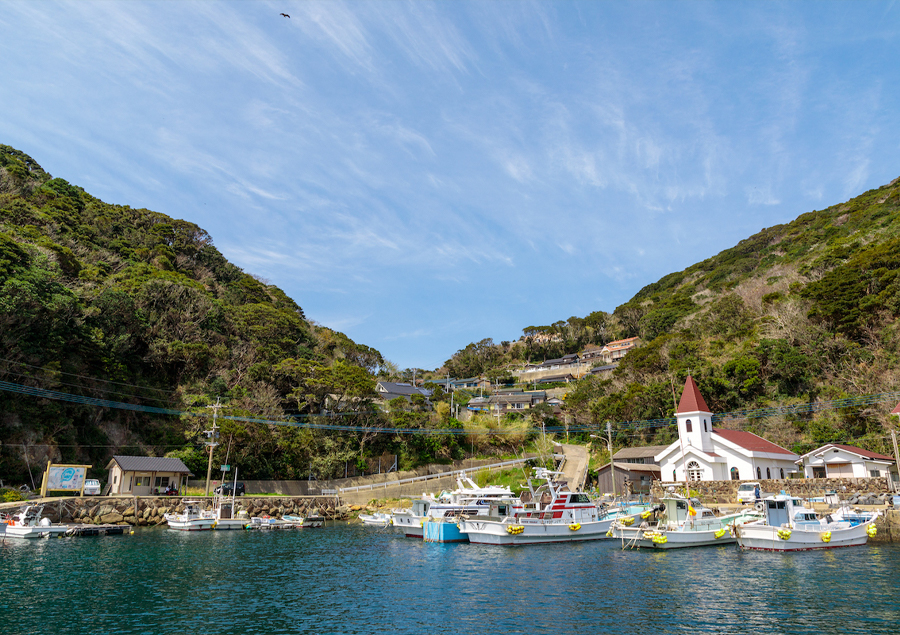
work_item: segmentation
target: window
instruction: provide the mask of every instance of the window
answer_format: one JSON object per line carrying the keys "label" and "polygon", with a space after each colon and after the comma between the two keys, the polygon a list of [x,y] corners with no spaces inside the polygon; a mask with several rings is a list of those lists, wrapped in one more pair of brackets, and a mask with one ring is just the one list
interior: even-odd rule
{"label": "window", "polygon": [[167,487],[169,483],[169,477],[167,476],[164,477],[158,476],[155,479],[155,487]]}
{"label": "window", "polygon": [[686,420],[686,432],[692,432],[692,423],[690,420]]}
{"label": "window", "polygon": [[145,486],[150,487],[150,475],[147,476],[136,476],[135,479],[134,486],[137,487]]}
{"label": "window", "polygon": [[707,425],[707,420],[703,419],[704,432],[708,432]]}
{"label": "window", "polygon": [[873,477],[879,477],[881,476],[880,471],[881,470],[870,470],[870,476]]}
{"label": "window", "polygon": [[672,480],[675,481],[677,481],[677,477],[676,470],[673,469],[673,476]]}
{"label": "window", "polygon": [[780,468],[780,477],[783,481],[785,478],[784,468]]}
{"label": "window", "polygon": [[738,468],[734,467],[732,467],[730,471],[732,480],[740,480],[739,472]]}
{"label": "window", "polygon": [[698,481],[702,480],[702,470],[699,464],[695,461],[691,461],[687,467],[689,480],[694,481]]}
{"label": "window", "polygon": [[767,480],[771,480],[771,473],[770,468],[767,467],[766,474],[766,478]]}
{"label": "window", "polygon": [[761,480],[761,468],[759,467],[756,468],[757,475],[757,479],[760,480]]}

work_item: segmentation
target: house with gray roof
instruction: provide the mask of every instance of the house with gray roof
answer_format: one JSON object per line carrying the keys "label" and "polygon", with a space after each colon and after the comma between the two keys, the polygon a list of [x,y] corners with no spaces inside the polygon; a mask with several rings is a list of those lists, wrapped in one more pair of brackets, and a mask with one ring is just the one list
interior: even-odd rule
{"label": "house with gray roof", "polygon": [[143,457],[118,455],[113,457],[106,467],[109,472],[108,485],[110,495],[149,496],[164,492],[171,486],[181,491],[186,484],[188,476],[193,475],[180,459],[164,457]]}

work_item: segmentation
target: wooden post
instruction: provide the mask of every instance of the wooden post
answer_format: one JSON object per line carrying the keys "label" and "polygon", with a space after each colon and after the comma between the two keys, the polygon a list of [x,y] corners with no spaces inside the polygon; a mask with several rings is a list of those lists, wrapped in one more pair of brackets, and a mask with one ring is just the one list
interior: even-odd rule
{"label": "wooden post", "polygon": [[42,485],[40,493],[41,498],[46,497],[47,487],[48,485],[49,471],[52,464],[51,460],[48,460],[47,467],[42,480]]}

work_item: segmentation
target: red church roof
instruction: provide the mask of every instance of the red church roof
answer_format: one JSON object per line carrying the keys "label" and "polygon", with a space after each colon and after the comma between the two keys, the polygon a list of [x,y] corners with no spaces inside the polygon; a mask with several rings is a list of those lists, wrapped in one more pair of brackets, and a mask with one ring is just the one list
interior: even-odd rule
{"label": "red church roof", "polygon": [[722,438],[749,451],[796,456],[794,453],[762,438],[750,432],[726,429],[718,429],[714,428],[713,432]]}
{"label": "red church roof", "polygon": [[890,414],[895,415],[900,415],[900,403],[898,403],[898,405],[892,410]]}
{"label": "red church roof", "polygon": [[688,376],[685,385],[682,396],[677,409],[676,413],[701,412],[711,412],[708,407],[703,397],[700,393],[697,385],[691,376]]}

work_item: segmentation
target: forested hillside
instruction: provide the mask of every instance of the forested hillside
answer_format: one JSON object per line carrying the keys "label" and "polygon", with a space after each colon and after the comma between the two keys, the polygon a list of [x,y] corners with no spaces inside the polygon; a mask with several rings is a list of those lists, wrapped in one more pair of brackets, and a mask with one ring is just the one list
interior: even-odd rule
{"label": "forested hillside", "polygon": [[[0,381],[10,383],[0,395],[0,477],[8,483],[29,483],[29,466],[38,477],[46,460],[93,464],[99,476],[113,453],[179,456],[198,474],[206,474],[203,431],[211,426],[209,407],[221,399],[223,416],[251,417],[288,423],[309,422],[304,416],[335,408],[335,398],[346,406],[340,424],[363,428],[388,424],[371,407],[376,371],[392,366],[375,350],[307,320],[301,307],[277,288],[227,262],[203,228],[145,209],[107,204],[61,178],[52,178],[32,158],[8,146],[0,146]],[[372,434],[333,433],[220,419],[222,444],[216,454],[240,466],[245,478],[302,478],[311,473],[328,477],[365,455]],[[20,387],[33,387],[144,407],[133,411],[26,396]],[[203,415],[163,416],[150,410],[158,407]],[[389,450],[405,452],[408,444],[385,439]]]}
{"label": "forested hillside", "polygon": [[[607,420],[618,422],[665,418],[674,412],[673,387],[678,393],[688,373],[693,374],[713,412],[730,412],[748,408],[809,404],[809,411],[826,401],[900,390],[898,317],[900,310],[900,179],[841,204],[803,214],[791,223],[768,228],[717,255],[647,286],[610,314],[598,311],[585,318],[574,317],[547,326],[526,328],[520,341],[495,345],[487,339],[455,353],[445,366],[467,374],[481,363],[504,375],[515,364],[527,359],[536,361],[580,350],[587,343],[602,343],[614,339],[640,335],[645,345],[631,352],[608,379],[588,378],[578,382],[566,396],[567,411],[578,424],[599,425]],[[852,443],[884,453],[892,453],[886,430],[889,410],[897,403],[888,400],[868,406],[750,419],[735,418],[721,424],[749,429],[800,453],[826,442]],[[620,429],[618,444],[670,442],[674,437],[672,428],[645,426],[636,432]]]}

